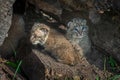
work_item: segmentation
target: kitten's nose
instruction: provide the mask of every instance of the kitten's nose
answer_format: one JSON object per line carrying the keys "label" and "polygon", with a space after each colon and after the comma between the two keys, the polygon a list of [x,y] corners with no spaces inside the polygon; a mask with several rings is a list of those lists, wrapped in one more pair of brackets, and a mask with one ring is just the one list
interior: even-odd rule
{"label": "kitten's nose", "polygon": [[82,35],[83,30],[80,31],[77,29],[74,30],[77,31],[78,34],[81,35]]}
{"label": "kitten's nose", "polygon": [[79,33],[78,31],[79,35],[83,35],[82,34],[83,31],[79,31]]}

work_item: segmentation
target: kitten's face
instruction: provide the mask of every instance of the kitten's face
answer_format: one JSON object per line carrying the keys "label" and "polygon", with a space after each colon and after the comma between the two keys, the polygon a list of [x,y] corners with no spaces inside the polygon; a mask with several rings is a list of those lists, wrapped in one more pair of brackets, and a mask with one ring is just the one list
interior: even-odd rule
{"label": "kitten's face", "polygon": [[67,32],[67,36],[70,36],[68,37],[79,39],[86,35],[86,34],[88,31],[88,26],[86,24],[86,20],[84,19],[79,18],[76,18],[72,19],[72,20],[68,22],[67,27],[68,27]]}
{"label": "kitten's face", "polygon": [[37,45],[38,44],[42,45],[45,44],[45,43],[47,39],[49,34],[49,30],[50,30],[48,26],[47,28],[47,25],[39,23],[37,24],[35,24],[32,29],[31,32],[30,40],[32,44]]}

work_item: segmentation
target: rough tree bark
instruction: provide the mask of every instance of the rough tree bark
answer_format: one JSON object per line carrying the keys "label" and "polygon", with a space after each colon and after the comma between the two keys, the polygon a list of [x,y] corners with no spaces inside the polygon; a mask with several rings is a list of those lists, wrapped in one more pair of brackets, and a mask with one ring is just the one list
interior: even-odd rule
{"label": "rough tree bark", "polygon": [[12,14],[12,6],[15,0],[0,0],[0,9],[1,7],[0,14],[0,46],[1,46],[5,38],[8,34],[7,33],[9,29],[11,24]]}

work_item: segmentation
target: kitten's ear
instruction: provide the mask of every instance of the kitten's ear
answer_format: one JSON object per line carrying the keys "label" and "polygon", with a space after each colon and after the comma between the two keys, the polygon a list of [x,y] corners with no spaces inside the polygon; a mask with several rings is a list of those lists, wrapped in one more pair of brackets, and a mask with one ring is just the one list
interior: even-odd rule
{"label": "kitten's ear", "polygon": [[73,23],[71,21],[67,23],[67,28],[71,28],[69,27],[73,26]]}
{"label": "kitten's ear", "polygon": [[87,21],[84,19],[81,23],[82,25],[86,25]]}
{"label": "kitten's ear", "polygon": [[79,19],[80,18],[75,18],[73,19],[72,20],[73,23],[78,23]]}
{"label": "kitten's ear", "polygon": [[77,26],[76,22],[72,21],[70,21],[69,23],[68,21],[67,28],[75,28],[73,27]]}

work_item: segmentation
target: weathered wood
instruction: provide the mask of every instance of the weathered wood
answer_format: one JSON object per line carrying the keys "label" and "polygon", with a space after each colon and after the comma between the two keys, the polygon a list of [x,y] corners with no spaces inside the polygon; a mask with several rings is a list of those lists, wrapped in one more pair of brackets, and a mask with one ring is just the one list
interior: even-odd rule
{"label": "weathered wood", "polygon": [[[90,29],[90,36],[93,44],[99,49],[103,51],[107,51],[105,52],[107,55],[111,55],[112,56],[120,62],[120,51],[119,53],[120,47],[120,35],[119,37],[120,33],[120,24],[116,21],[114,21],[112,16],[110,17],[106,15],[103,15],[100,22],[97,24],[93,24],[89,26],[91,26]],[[119,18],[118,19],[119,21]]]}
{"label": "weathered wood", "polygon": [[50,0],[44,0],[46,1],[40,0],[27,0],[27,2],[34,5],[37,12],[38,9],[38,11],[41,10],[51,13],[55,15],[60,16],[62,14],[62,10],[60,6],[60,3],[56,0],[48,1]]}
{"label": "weathered wood", "polygon": [[5,58],[9,58],[10,57],[14,54],[15,56],[15,50],[18,44],[20,39],[25,36],[25,31],[24,27],[25,23],[24,24],[23,16],[14,14],[12,18],[12,23],[8,32],[8,37],[6,37],[3,43],[4,44],[0,46],[0,55]]}
{"label": "weathered wood", "polygon": [[[2,21],[1,25],[2,25],[0,28],[1,28],[0,31],[5,33],[7,33],[3,35],[7,35],[6,34],[8,35],[6,37],[4,36],[0,39],[4,38],[4,43],[3,41],[1,46],[0,44],[0,53],[1,57],[8,58],[14,54],[15,56],[15,50],[17,46],[17,43],[18,45],[20,39],[25,35],[25,31],[24,27],[25,23],[24,22],[23,15],[25,11],[25,0],[16,0],[14,3],[14,0],[7,1],[5,0],[1,2],[1,4],[2,2],[1,7],[5,8],[3,7],[7,8],[4,10],[0,10],[2,11],[1,14],[2,12],[1,16],[0,14],[1,18],[5,18],[0,21]],[[2,34],[0,35],[1,37],[2,35]],[[4,23],[5,22],[7,23]]]}
{"label": "weathered wood", "polygon": [[12,14],[12,6],[15,0],[0,0],[0,9],[1,7],[0,14],[0,47],[2,45],[5,38],[6,36],[7,38],[8,33],[7,33],[9,29],[11,24]]}
{"label": "weathered wood", "polygon": [[[73,66],[71,66],[58,62],[50,56],[48,56],[50,55],[43,52],[39,51],[39,49],[32,49],[32,52],[27,54],[27,56],[26,56],[21,60],[23,60],[22,67],[22,68],[27,76],[28,76],[29,80],[47,80],[52,79],[52,80],[56,79],[60,80],[69,79],[78,80],[82,79],[85,80],[87,79],[92,80],[96,79],[96,75],[100,75],[98,76],[102,79],[106,79],[104,78],[108,76],[112,75],[109,73],[105,73],[106,74],[108,75],[104,76],[104,72],[104,71],[99,70],[99,69],[94,66],[90,65],[85,58],[82,58],[77,65]],[[23,54],[25,53],[21,53],[19,54]]]}

